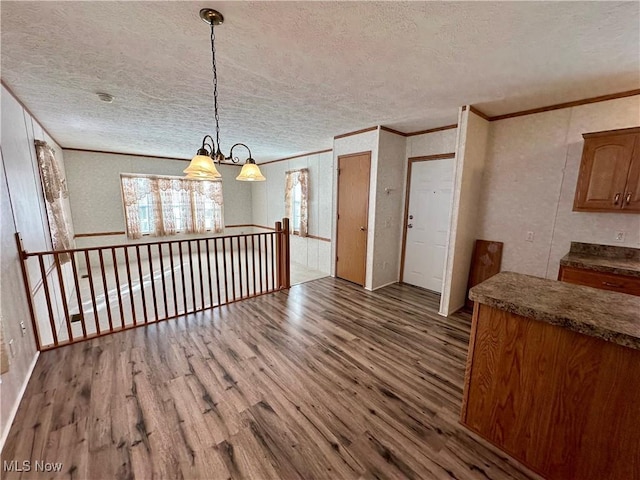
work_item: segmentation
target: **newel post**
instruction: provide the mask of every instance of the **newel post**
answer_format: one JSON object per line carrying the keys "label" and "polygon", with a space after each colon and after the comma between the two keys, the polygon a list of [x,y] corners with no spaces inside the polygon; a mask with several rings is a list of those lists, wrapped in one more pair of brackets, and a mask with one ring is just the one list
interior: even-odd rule
{"label": "newel post", "polygon": [[284,281],[283,284],[283,288],[289,289],[290,287],[290,227],[289,218],[284,217],[282,221],[283,227],[283,231],[282,236],[283,240],[282,255],[282,265]]}
{"label": "newel post", "polygon": [[39,331],[36,323],[35,308],[33,302],[32,292],[28,270],[26,262],[27,262],[27,255],[20,235],[17,231],[15,235],[16,242],[22,274],[26,297],[35,341],[37,350],[41,351],[41,345]]}
{"label": "newel post", "polygon": [[279,221],[275,223],[276,241],[276,263],[275,261],[277,267],[276,272],[277,285],[278,289],[282,289],[284,282],[284,273],[282,265],[283,261],[283,234],[282,223]]}

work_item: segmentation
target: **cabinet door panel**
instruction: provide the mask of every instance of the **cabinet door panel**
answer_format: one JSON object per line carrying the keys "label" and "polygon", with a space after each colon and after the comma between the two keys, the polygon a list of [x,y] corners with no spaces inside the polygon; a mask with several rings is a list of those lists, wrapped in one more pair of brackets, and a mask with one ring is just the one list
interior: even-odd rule
{"label": "cabinet door panel", "polygon": [[636,135],[636,140],[632,157],[631,165],[627,179],[626,184],[622,207],[623,211],[640,213],[640,135]]}
{"label": "cabinet door panel", "polygon": [[632,155],[638,135],[633,133],[628,135],[615,135],[608,137],[586,138],[585,142],[574,204],[574,211],[609,211],[614,210],[621,211],[625,193],[625,187],[631,164]]}

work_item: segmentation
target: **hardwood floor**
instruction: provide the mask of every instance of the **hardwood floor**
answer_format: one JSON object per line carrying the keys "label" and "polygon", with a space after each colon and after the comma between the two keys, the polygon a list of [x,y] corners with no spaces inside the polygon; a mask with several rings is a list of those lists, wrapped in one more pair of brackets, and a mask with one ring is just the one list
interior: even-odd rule
{"label": "hardwood floor", "polygon": [[529,479],[531,474],[469,433],[458,423],[471,317],[463,313],[447,319],[436,315],[438,296],[407,285],[393,285],[371,293],[342,280],[326,278],[292,287],[289,291],[271,294],[177,320],[171,320],[43,353],[40,357],[2,454],[2,462],[25,461],[63,462],[62,472],[44,474],[4,472],[3,478],[145,479],[150,478],[361,479]]}

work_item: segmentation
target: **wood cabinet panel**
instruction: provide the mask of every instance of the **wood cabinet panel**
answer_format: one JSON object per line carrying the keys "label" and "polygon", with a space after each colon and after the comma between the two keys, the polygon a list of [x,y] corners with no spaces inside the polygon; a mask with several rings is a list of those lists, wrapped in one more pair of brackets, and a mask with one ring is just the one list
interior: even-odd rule
{"label": "wood cabinet panel", "polygon": [[477,305],[472,328],[474,335],[466,379],[462,418],[462,423],[550,480],[576,478],[584,480],[605,478],[622,479],[640,478],[640,430],[637,423],[640,416],[640,351],[483,305]]}
{"label": "wood cabinet panel", "polygon": [[635,211],[640,205],[640,192],[637,187],[640,182],[640,133],[634,129],[626,129],[621,131],[605,132],[598,134],[585,134],[583,153],[577,184],[573,211],[612,211],[620,213]]}
{"label": "wood cabinet panel", "polygon": [[627,179],[622,208],[624,211],[631,212],[640,213],[640,133],[636,141],[628,176]]}
{"label": "wood cabinet panel", "polygon": [[595,271],[573,267],[561,266],[558,280],[580,285],[634,295],[640,296],[640,278],[609,273]]}

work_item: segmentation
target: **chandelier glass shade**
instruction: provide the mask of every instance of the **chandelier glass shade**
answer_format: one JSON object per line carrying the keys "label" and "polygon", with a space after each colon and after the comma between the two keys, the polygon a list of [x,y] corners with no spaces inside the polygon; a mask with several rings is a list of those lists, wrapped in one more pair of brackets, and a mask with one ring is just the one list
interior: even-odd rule
{"label": "chandelier glass shade", "polygon": [[211,26],[211,40],[213,85],[215,132],[215,139],[209,135],[205,135],[201,146],[187,168],[183,171],[187,178],[207,180],[220,179],[221,175],[217,169],[216,164],[228,163],[235,164],[240,162],[240,158],[232,156],[235,147],[240,146],[245,147],[249,154],[236,180],[243,181],[262,181],[266,180],[252,157],[249,147],[242,143],[237,143],[232,146],[229,155],[225,156],[221,151],[218,105],[217,78],[215,40],[214,26],[222,24],[224,20],[223,15],[212,9],[200,9],[200,18]]}

